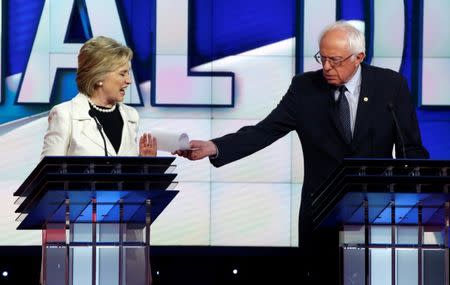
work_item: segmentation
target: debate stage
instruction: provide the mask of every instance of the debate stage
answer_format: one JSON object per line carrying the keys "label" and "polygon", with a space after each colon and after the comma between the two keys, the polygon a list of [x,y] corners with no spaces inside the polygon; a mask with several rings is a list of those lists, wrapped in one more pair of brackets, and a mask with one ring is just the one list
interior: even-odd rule
{"label": "debate stage", "polygon": [[[252,284],[296,284],[296,276],[299,271],[298,248],[290,247],[239,247],[195,246],[153,246],[151,250],[151,264],[153,280],[153,285],[189,284],[202,285]],[[8,271],[8,277],[0,276],[0,284],[29,285],[39,285],[39,274],[41,263],[41,246],[2,246],[0,250],[0,272]]]}

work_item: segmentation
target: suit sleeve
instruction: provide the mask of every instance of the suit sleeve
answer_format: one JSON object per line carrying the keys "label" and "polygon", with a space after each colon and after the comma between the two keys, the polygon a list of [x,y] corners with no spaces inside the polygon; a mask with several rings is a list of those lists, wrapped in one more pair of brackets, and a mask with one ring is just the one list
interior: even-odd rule
{"label": "suit sleeve", "polygon": [[[421,135],[415,108],[413,104],[406,80],[402,76],[401,78],[400,87],[394,103],[394,109],[398,117],[399,125],[402,133],[406,156],[408,158],[429,158],[429,153],[422,143]],[[401,139],[399,134],[397,134],[395,144],[397,154],[402,153],[401,144],[402,144]]]}
{"label": "suit sleeve", "polygon": [[276,107],[268,116],[257,124],[252,126],[246,126],[241,128],[237,132],[225,135],[219,138],[212,139],[218,150],[218,156],[209,160],[216,168],[252,154],[266,147],[296,128],[295,109],[296,104],[295,95],[292,91],[292,83],[290,88]]}
{"label": "suit sleeve", "polygon": [[48,117],[48,128],[44,137],[43,150],[42,148],[41,159],[46,156],[62,156],[67,155],[70,140],[71,126],[70,112],[66,110],[62,110],[59,106],[55,106],[50,110]]}

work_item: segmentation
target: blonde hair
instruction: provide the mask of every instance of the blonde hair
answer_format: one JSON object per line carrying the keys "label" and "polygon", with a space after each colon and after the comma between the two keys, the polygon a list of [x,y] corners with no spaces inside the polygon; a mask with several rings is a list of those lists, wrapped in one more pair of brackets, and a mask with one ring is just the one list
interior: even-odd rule
{"label": "blonde hair", "polygon": [[88,96],[92,95],[97,84],[103,79],[106,74],[115,70],[121,66],[129,62],[133,58],[133,53],[131,49],[110,38],[102,36],[98,36],[86,41],[81,48],[78,57],[78,64],[76,80],[79,92],[80,92]]}

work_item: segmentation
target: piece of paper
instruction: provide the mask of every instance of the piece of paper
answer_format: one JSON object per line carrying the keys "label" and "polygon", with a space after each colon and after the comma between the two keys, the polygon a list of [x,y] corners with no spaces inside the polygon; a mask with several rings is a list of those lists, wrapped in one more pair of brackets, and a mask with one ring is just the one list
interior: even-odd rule
{"label": "piece of paper", "polygon": [[155,128],[150,131],[151,135],[155,137],[157,141],[157,146],[158,150],[166,151],[169,152],[173,152],[179,150],[186,150],[190,149],[189,142],[189,138],[187,134],[183,132],[172,132],[160,129]]}

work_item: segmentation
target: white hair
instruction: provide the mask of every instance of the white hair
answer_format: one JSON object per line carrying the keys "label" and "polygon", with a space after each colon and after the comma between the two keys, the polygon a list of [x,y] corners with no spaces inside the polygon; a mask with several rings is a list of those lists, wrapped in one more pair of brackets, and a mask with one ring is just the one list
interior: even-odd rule
{"label": "white hair", "polygon": [[364,33],[352,25],[350,22],[341,20],[334,23],[326,27],[322,32],[319,39],[319,45],[325,34],[331,31],[335,30],[339,30],[343,31],[347,34],[347,38],[348,46],[351,52],[356,54],[359,53],[365,53],[365,38]]}

